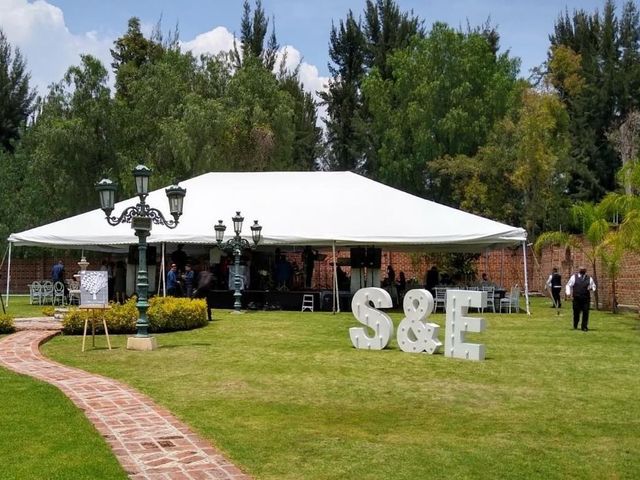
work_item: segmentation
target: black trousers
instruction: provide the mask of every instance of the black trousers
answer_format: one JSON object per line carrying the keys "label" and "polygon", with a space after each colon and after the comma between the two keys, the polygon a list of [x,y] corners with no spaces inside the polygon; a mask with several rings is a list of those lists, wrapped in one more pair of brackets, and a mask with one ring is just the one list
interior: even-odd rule
{"label": "black trousers", "polygon": [[193,292],[193,298],[202,298],[206,300],[207,312],[208,321],[212,321],[212,310],[214,302],[213,293],[210,289],[198,289]]}
{"label": "black trousers", "polygon": [[554,306],[557,306],[559,309],[561,306],[561,288],[552,288],[552,297],[554,302]]}
{"label": "black trousers", "polygon": [[573,323],[574,329],[577,329],[578,325],[580,322],[580,315],[582,314],[581,330],[588,330],[589,311],[590,305],[590,298],[578,297],[574,297],[573,302]]}

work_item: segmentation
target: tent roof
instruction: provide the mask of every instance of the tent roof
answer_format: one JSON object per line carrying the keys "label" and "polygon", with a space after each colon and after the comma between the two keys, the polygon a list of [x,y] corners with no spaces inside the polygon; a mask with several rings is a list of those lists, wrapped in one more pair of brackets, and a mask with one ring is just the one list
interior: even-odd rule
{"label": "tent roof", "polygon": [[[518,243],[526,239],[525,230],[500,223],[414,196],[350,172],[269,172],[247,173],[211,172],[180,183],[187,191],[184,203],[184,213],[176,229],[154,225],[147,242],[215,244],[214,224],[221,218],[228,227],[227,234],[232,231],[231,217],[239,210],[245,217],[243,236],[250,239],[250,225],[255,218],[263,227],[264,245],[301,245],[328,246],[335,241],[337,245],[373,245],[405,248],[418,246],[433,251],[480,251],[487,248]],[[91,211],[12,235],[7,239],[17,245],[68,247],[98,247],[136,244],[137,240],[129,224],[109,226],[101,209]],[[163,188],[150,193],[146,201],[168,215],[168,203]],[[137,203],[138,196],[116,204],[113,215],[119,215],[123,209]]]}

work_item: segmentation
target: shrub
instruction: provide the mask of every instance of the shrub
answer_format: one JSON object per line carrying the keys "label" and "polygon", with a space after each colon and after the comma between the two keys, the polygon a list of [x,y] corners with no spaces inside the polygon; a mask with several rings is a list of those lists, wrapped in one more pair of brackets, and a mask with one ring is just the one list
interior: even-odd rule
{"label": "shrub", "polygon": [[[192,329],[207,325],[206,304],[204,300],[197,299],[166,297],[154,297],[149,302],[150,306],[147,311],[150,332],[161,332]],[[138,316],[138,311],[136,307],[136,298],[132,297],[124,304],[111,304],[111,309],[105,311],[105,318],[110,333],[135,333]],[[95,322],[96,330],[102,330],[101,314],[97,311],[72,308],[63,318],[63,331],[67,334],[82,334],[85,320],[94,314],[99,316]]]}
{"label": "shrub", "polygon": [[14,320],[11,315],[7,314],[0,313],[0,334],[5,333],[13,333],[15,330]]}
{"label": "shrub", "polygon": [[[110,309],[104,311],[106,322],[110,333],[134,333],[136,330],[135,325],[138,316],[138,312],[135,303],[135,298],[131,298],[124,304],[112,303]],[[96,316],[95,325],[97,331],[102,329],[101,311],[95,310],[85,310],[77,308],[71,308],[64,317],[62,322],[64,334],[81,334],[83,331],[85,319],[89,319],[94,315]]]}
{"label": "shrub", "polygon": [[42,314],[49,317],[54,316],[55,312],[55,308],[52,306],[47,306],[42,309]]}
{"label": "shrub", "polygon": [[207,325],[208,321],[206,311],[206,303],[204,299],[198,299],[167,297],[155,297],[150,300],[150,305],[147,311],[150,325],[150,330],[154,332],[185,330],[201,327]]}

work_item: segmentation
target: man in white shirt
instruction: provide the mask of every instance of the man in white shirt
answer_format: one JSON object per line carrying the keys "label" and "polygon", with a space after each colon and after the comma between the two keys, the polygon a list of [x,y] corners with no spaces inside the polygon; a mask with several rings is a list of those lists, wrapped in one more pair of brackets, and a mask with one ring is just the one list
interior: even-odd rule
{"label": "man in white shirt", "polygon": [[561,276],[558,272],[558,268],[554,267],[551,274],[549,276],[546,283],[547,288],[551,291],[553,302],[553,307],[557,308],[561,308],[561,294],[562,284]]}
{"label": "man in white shirt", "polygon": [[573,323],[574,329],[577,329],[580,319],[580,314],[582,313],[581,331],[588,331],[588,326],[590,302],[590,292],[596,290],[596,285],[592,278],[586,274],[586,268],[581,266],[578,273],[572,275],[566,286],[566,295],[573,297]]}

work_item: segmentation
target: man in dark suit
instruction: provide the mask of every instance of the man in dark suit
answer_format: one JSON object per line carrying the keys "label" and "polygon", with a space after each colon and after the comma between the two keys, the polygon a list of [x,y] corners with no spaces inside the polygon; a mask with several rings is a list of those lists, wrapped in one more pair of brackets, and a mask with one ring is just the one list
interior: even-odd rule
{"label": "man in dark suit", "polygon": [[586,274],[586,268],[581,266],[578,273],[572,275],[566,286],[566,295],[573,297],[573,328],[577,329],[580,319],[582,313],[581,331],[588,331],[588,327],[590,303],[590,292],[596,290],[596,285],[592,278]]}

